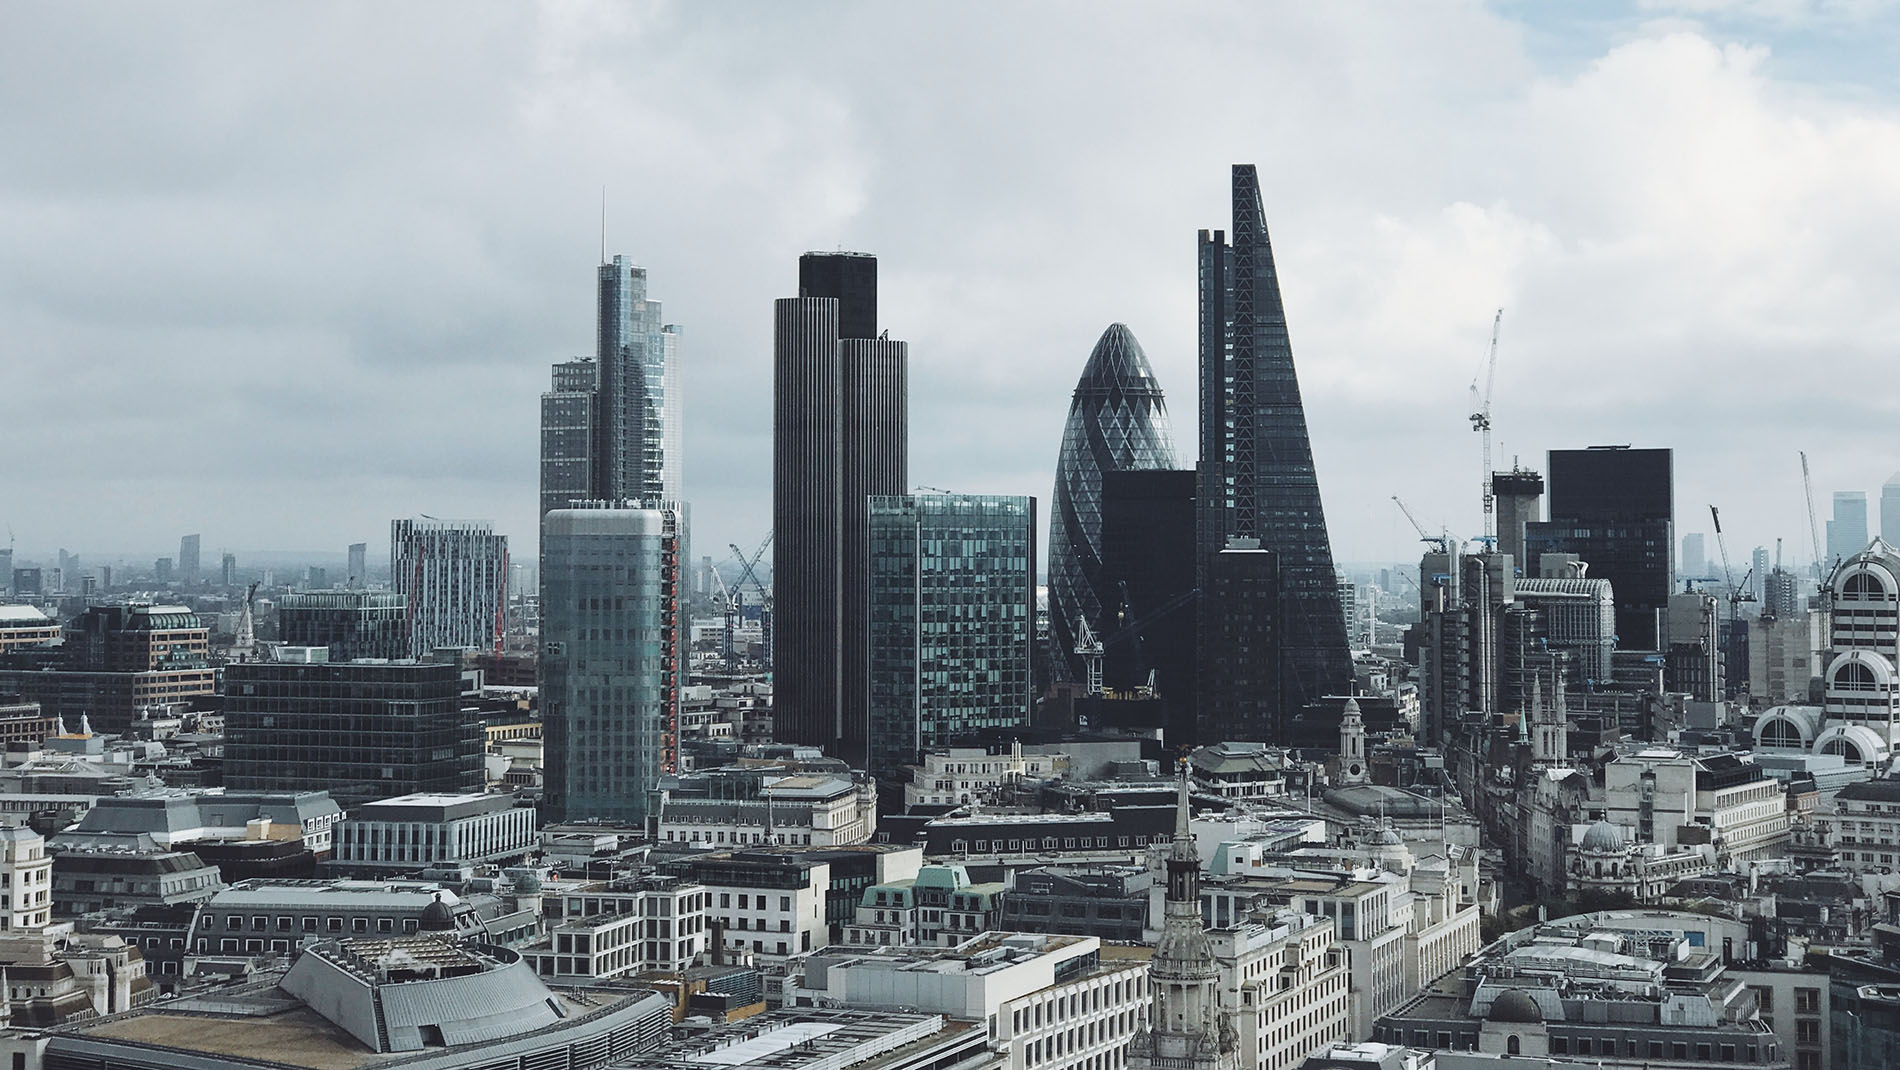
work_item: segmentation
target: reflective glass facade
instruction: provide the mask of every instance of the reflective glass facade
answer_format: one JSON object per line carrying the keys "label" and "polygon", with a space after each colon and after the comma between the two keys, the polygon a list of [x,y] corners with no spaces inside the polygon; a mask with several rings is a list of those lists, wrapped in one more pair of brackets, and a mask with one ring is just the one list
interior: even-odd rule
{"label": "reflective glass facade", "polygon": [[1667,644],[1661,623],[1673,587],[1675,538],[1673,527],[1673,452],[1667,449],[1632,449],[1620,447],[1549,451],[1549,521],[1526,525],[1526,555],[1534,564],[1543,553],[1575,553],[1589,565],[1588,578],[1608,580],[1614,590],[1617,650],[1661,650]]}
{"label": "reflective glass facade", "polygon": [[[1219,231],[1199,233],[1200,521],[1198,527],[1203,590],[1208,589],[1208,565],[1232,537],[1255,538],[1278,559],[1280,603],[1276,638],[1283,700],[1295,709],[1329,695],[1344,693],[1352,682],[1352,669],[1336,575],[1256,170],[1252,165],[1234,165],[1231,178],[1232,240]],[[1205,601],[1200,628],[1204,644],[1213,625]]]}
{"label": "reflective glass facade", "polygon": [[482,791],[483,730],[478,719],[462,712],[460,666],[451,663],[349,664],[255,662],[229,665],[225,671],[225,784],[237,791],[328,791],[343,808],[419,792],[464,793]]}
{"label": "reflective glass facade", "polygon": [[1085,620],[1100,632],[1105,609],[1114,609],[1120,597],[1111,580],[1105,588],[1102,568],[1103,474],[1115,471],[1173,469],[1177,460],[1162,390],[1139,343],[1124,324],[1112,324],[1096,343],[1074,392],[1057,464],[1049,533],[1050,662],[1059,679],[1076,682],[1087,679],[1083,658],[1075,652],[1078,621]]}
{"label": "reflective glass facade", "polygon": [[677,512],[673,507],[637,508],[594,503],[593,507],[555,510],[543,519],[540,676],[544,748],[544,816],[551,820],[605,819],[638,823],[646,818],[648,792],[662,775],[677,770],[680,676],[684,650]]}
{"label": "reflective glass facade", "polygon": [[405,598],[392,592],[348,591],[312,591],[284,596],[277,603],[280,639],[289,646],[327,646],[332,663],[362,658],[398,659],[409,657]]}
{"label": "reflective glass facade", "polygon": [[869,502],[870,559],[869,620],[870,771],[890,777],[924,749],[959,743],[980,729],[1027,725],[1032,701],[1031,660],[1034,637],[1036,507],[1034,498],[1011,496],[931,495],[872,497]]}

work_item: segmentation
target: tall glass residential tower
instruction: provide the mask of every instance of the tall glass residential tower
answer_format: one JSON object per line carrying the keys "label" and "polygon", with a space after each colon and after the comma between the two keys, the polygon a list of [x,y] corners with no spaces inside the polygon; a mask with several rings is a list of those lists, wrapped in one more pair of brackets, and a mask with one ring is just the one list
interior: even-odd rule
{"label": "tall glass residential tower", "polygon": [[1176,464],[1171,428],[1161,388],[1138,341],[1124,324],[1114,323],[1105,330],[1092,351],[1074,391],[1058,460],[1050,520],[1049,558],[1050,661],[1059,679],[1073,682],[1087,679],[1082,657],[1075,653],[1078,622],[1085,619],[1091,628],[1101,629],[1104,610],[1115,608],[1120,594],[1102,590],[1102,489],[1104,472],[1174,468]]}
{"label": "tall glass residential tower", "polygon": [[[1282,724],[1307,704],[1349,688],[1352,670],[1337,579],[1255,166],[1236,163],[1231,174],[1232,241],[1220,231],[1199,233],[1200,518],[1197,529],[1204,592],[1209,562],[1235,538],[1252,539],[1276,556],[1279,569],[1277,654],[1280,664],[1280,696],[1261,696]],[[1204,600],[1200,633],[1209,634],[1212,603]]]}
{"label": "tall glass residential tower", "polygon": [[875,776],[894,777],[924,749],[958,743],[982,729],[1027,725],[1033,696],[1031,661],[1034,639],[1036,509],[1033,497],[941,494],[912,496],[874,496],[869,499],[869,769]]}

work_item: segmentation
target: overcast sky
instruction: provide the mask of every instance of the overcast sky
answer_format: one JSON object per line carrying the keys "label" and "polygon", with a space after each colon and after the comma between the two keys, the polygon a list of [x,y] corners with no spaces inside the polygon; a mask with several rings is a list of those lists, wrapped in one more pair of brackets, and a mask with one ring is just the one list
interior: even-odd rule
{"label": "overcast sky", "polygon": [[1229,164],[1258,164],[1335,552],[1343,561],[1411,559],[1417,543],[1389,499],[1399,493],[1429,525],[1477,533],[1481,446],[1464,418],[1495,308],[1506,308],[1494,399],[1500,466],[1553,448],[1619,442],[1676,448],[1678,529],[1707,530],[1707,503],[1721,504],[1734,555],[1784,536],[1790,559],[1809,555],[1797,449],[1810,451],[1823,521],[1833,489],[1877,489],[1900,464],[1900,83],[1893,67],[1900,16],[1883,3],[1695,0],[1577,5],[1406,1],[1383,4],[840,3],[204,5],[7,3],[0,14],[0,510],[25,556],[65,546],[95,559],[174,553],[180,532],[202,531],[207,563],[221,550],[385,548],[390,518],[417,513],[493,519],[525,556],[534,544],[538,401],[550,362],[591,351],[601,189],[608,190],[607,249],[649,267],[652,293],[685,332],[686,478],[700,552],[757,543],[770,526],[770,302],[793,293],[799,252],[846,247],[881,257],[881,325],[911,343],[911,482],[1048,499],[1068,396],[1094,341],[1110,321],[1132,327],[1167,391],[1184,464],[1194,459],[1195,230],[1227,227]]}

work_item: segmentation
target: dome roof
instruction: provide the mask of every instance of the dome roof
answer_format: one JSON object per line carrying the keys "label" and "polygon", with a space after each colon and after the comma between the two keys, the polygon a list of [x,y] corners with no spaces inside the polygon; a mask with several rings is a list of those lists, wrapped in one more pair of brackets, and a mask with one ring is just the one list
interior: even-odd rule
{"label": "dome roof", "polygon": [[1498,1022],[1538,1024],[1544,1022],[1544,1016],[1538,1005],[1530,996],[1520,989],[1511,989],[1496,998],[1491,1005],[1488,1016],[1489,1021]]}
{"label": "dome roof", "polygon": [[419,916],[419,932],[452,932],[456,929],[452,912],[439,895],[433,901],[424,907]]}
{"label": "dome roof", "polygon": [[1624,846],[1625,838],[1621,826],[1600,820],[1591,825],[1585,832],[1580,845],[1584,850],[1609,852],[1621,850]]}

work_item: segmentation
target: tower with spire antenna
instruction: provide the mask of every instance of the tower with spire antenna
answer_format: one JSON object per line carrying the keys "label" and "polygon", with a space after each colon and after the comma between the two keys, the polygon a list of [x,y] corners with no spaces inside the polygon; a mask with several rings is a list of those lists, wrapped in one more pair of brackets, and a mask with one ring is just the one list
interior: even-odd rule
{"label": "tower with spire antenna", "polygon": [[1204,928],[1199,889],[1200,861],[1191,831],[1187,762],[1180,762],[1176,829],[1166,864],[1167,884],[1164,923],[1149,972],[1153,1003],[1149,1021],[1132,1040],[1127,1065],[1136,1070],[1237,1070],[1241,1066],[1235,1029],[1219,1006],[1219,967]]}

